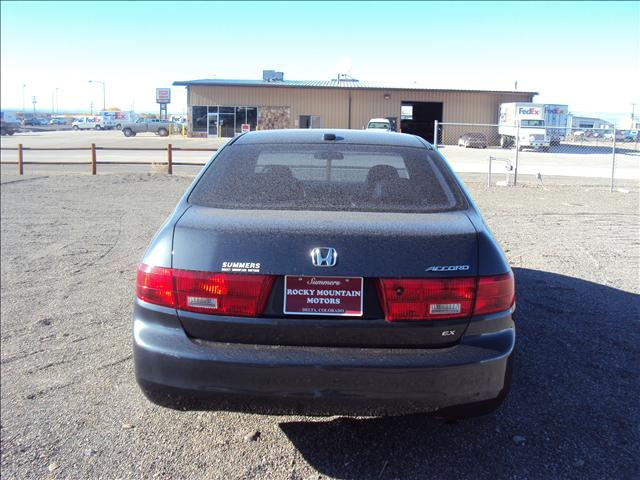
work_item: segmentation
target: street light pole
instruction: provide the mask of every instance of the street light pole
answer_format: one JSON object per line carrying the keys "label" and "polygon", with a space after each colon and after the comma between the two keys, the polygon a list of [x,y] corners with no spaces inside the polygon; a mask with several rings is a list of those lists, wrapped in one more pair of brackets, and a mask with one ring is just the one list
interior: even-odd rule
{"label": "street light pole", "polygon": [[106,87],[105,82],[94,80],[89,80],[89,83],[98,83],[102,85],[103,89],[103,111],[106,111]]}
{"label": "street light pole", "polygon": [[25,92],[26,84],[23,84],[22,87],[22,110],[23,118],[24,120],[25,110]]}
{"label": "street light pole", "polygon": [[631,118],[630,129],[635,129],[635,123],[634,125],[635,115],[635,105],[636,107],[637,103],[631,103],[632,109],[631,114]]}

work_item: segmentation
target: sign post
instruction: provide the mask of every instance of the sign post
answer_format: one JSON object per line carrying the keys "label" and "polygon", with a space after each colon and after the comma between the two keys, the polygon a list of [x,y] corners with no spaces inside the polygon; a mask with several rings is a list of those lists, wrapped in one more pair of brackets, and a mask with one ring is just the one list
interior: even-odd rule
{"label": "sign post", "polygon": [[167,120],[167,106],[171,100],[171,88],[156,88],[156,101],[160,106],[160,119]]}

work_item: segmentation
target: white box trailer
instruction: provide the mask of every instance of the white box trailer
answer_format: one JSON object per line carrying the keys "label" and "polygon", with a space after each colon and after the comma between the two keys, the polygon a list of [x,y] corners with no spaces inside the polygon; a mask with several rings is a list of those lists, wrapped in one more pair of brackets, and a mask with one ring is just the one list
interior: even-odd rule
{"label": "white box trailer", "polygon": [[500,135],[500,144],[502,148],[506,148],[517,145],[521,151],[525,148],[541,149],[544,151],[548,151],[550,143],[545,125],[544,108],[544,104],[514,102],[512,103],[504,103],[500,105],[498,131]]}
{"label": "white box trailer", "polygon": [[102,122],[103,128],[108,129],[114,129],[121,130],[124,123],[136,121],[137,117],[134,112],[118,111],[116,112],[101,112],[100,115],[102,118]]}
{"label": "white box trailer", "polygon": [[136,115],[132,112],[101,112],[96,115],[85,115],[76,118],[72,125],[73,130],[86,130],[90,129],[99,130],[121,129],[124,123],[131,122],[136,120]]}
{"label": "white box trailer", "polygon": [[562,104],[544,104],[544,111],[545,123],[547,131],[547,136],[549,137],[550,145],[559,145],[561,141],[565,138],[567,132],[569,113],[569,109],[568,105]]}

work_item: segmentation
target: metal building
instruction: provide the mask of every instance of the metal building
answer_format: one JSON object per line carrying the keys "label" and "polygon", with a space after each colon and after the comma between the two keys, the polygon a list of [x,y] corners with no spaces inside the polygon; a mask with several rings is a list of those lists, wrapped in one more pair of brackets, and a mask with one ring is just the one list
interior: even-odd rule
{"label": "metal building", "polygon": [[407,86],[374,84],[349,78],[327,81],[298,81],[284,80],[281,72],[264,71],[262,80],[236,80],[206,79],[174,82],[173,86],[186,86],[187,92],[189,135],[199,137],[214,136],[231,137],[245,130],[284,128],[364,128],[370,118],[387,117],[402,132],[420,135],[429,141],[433,140],[434,122],[479,123],[494,124],[498,122],[499,104],[507,102],[531,102],[536,92],[429,89]]}

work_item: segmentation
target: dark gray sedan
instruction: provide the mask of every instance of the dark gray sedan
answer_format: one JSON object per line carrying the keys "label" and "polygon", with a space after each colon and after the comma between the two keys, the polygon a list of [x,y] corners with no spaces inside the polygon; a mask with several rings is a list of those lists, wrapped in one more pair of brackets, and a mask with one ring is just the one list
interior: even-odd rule
{"label": "dark gray sedan", "polygon": [[139,385],[151,400],[165,406],[268,412],[381,414],[428,412],[447,418],[487,413],[499,406],[509,390],[515,335],[513,316],[515,308],[514,279],[509,265],[469,195],[444,158],[421,138],[406,134],[314,129],[251,132],[233,139],[212,158],[197,177],[151,243],[138,269],[133,326],[135,371]]}

